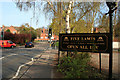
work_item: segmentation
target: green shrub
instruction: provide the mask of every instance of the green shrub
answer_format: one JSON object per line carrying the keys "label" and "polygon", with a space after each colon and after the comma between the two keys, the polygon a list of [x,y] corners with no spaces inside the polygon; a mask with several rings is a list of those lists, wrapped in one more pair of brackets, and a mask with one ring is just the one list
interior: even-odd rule
{"label": "green shrub", "polygon": [[93,73],[91,77],[91,73],[89,69],[90,67],[88,64],[90,60],[90,57],[88,53],[79,53],[71,57],[70,56],[61,58],[60,60],[60,64],[58,64],[58,71],[64,74],[65,76],[65,78],[86,78],[95,77],[99,75],[95,73],[94,75]]}
{"label": "green shrub", "polygon": [[59,46],[59,42],[57,42],[55,44],[57,48]]}
{"label": "green shrub", "polygon": [[118,49],[118,52],[120,52],[120,49]]}
{"label": "green shrub", "polygon": [[33,42],[37,43],[39,42],[41,42],[37,40]]}

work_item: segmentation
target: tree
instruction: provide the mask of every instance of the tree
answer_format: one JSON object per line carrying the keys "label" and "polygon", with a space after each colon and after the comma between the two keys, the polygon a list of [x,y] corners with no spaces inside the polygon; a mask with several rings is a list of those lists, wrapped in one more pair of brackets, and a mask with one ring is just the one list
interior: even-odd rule
{"label": "tree", "polygon": [[28,41],[31,41],[31,35],[29,34],[13,34],[9,32],[5,32],[4,35],[4,40],[10,40],[16,43],[17,44],[23,44]]}
{"label": "tree", "polygon": [[26,23],[26,24],[21,25],[19,29],[20,30],[20,34],[31,34],[31,38],[32,42],[37,36],[37,33],[35,29],[34,28],[29,26],[30,25]]}
{"label": "tree", "polygon": [[69,18],[72,6],[73,1],[70,0],[67,11],[66,12],[66,33],[70,33],[70,28],[69,24],[71,24],[69,22]]}
{"label": "tree", "polygon": [[[47,0],[47,1],[43,3],[43,2],[39,4],[37,4],[35,5],[39,7],[37,8],[41,8],[41,4],[42,5],[44,9],[42,10],[44,11],[46,15],[51,15],[52,21],[51,25],[48,27],[52,27],[53,28],[53,32],[56,34],[63,32],[65,32],[65,26],[68,25],[68,21],[70,21],[69,27],[69,31],[71,32],[75,32],[72,30],[76,30],[74,29],[76,26],[78,29],[82,29],[84,28],[79,28],[77,26],[79,25],[75,25],[76,23],[80,25],[79,21],[80,22],[83,21],[87,22],[85,24],[85,28],[87,28],[87,32],[91,32],[91,28],[94,27],[96,19],[96,16],[98,16],[98,11],[100,14],[100,4],[102,3],[96,2],[74,2],[74,6],[71,7],[71,9],[70,11],[69,9],[70,7],[68,7],[72,4],[69,2],[54,2]],[[18,8],[23,9],[24,9],[24,7],[28,8],[24,10],[29,10],[27,9],[35,7],[34,5],[36,4],[31,2],[33,1],[29,1],[22,3],[18,2],[21,0],[18,0],[17,5],[18,6],[22,6]],[[71,11],[69,20],[66,19],[68,19],[67,17],[67,13],[65,12],[68,12]],[[81,24],[82,26],[82,23]]]}
{"label": "tree", "polygon": [[8,30],[7,28],[6,32],[10,32],[9,28]]}
{"label": "tree", "polygon": [[38,28],[35,30],[38,38],[39,36],[40,38],[41,32],[42,29],[41,28]]}
{"label": "tree", "polygon": [[102,19],[99,25],[99,28],[101,28],[105,29],[106,33],[109,33],[109,16],[104,15],[102,18]]}
{"label": "tree", "polygon": [[120,39],[120,21],[119,21],[116,26],[115,31],[115,37],[119,37]]}

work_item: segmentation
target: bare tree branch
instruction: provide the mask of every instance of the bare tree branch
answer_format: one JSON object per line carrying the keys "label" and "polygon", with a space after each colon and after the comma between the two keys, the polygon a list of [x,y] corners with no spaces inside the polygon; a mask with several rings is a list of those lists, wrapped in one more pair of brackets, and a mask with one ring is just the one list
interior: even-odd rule
{"label": "bare tree branch", "polygon": [[56,13],[56,11],[53,6],[51,2],[50,4],[50,1],[47,0],[47,3],[51,6],[52,10]]}
{"label": "bare tree branch", "polygon": [[93,9],[93,6],[91,9],[87,9],[87,11],[77,20],[80,21],[80,19],[84,17],[85,15]]}

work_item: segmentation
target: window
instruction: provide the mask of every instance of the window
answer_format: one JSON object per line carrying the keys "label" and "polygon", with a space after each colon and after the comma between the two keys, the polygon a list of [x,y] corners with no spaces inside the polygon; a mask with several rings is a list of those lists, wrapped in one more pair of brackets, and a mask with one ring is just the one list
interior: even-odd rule
{"label": "window", "polygon": [[13,42],[12,41],[8,41],[8,43],[13,44]]}
{"label": "window", "polygon": [[40,38],[43,39],[43,37]]}

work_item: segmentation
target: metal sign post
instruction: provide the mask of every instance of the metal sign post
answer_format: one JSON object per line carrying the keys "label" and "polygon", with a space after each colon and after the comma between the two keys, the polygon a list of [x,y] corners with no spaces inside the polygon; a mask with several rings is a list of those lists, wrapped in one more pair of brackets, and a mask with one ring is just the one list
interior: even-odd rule
{"label": "metal sign post", "polygon": [[111,48],[109,56],[109,78],[112,78],[112,50],[113,52],[112,48],[112,44],[113,38],[112,39],[113,35],[113,33],[112,29],[113,31],[112,26],[112,13],[109,13],[110,21],[110,39],[111,37],[110,42],[111,43],[110,48]]}
{"label": "metal sign post", "polygon": [[58,47],[58,65],[60,62],[60,52]]}
{"label": "metal sign post", "polygon": [[110,43],[110,48],[109,61],[109,77],[111,80],[112,76],[112,55],[113,57],[112,53],[113,49],[112,50],[113,43],[112,45],[113,39],[113,34],[112,21],[112,13],[117,9],[116,4],[116,2],[106,2],[106,3],[109,8],[109,12],[107,13],[106,14],[106,15],[109,14],[110,24],[109,22],[110,27],[109,31],[110,35],[110,41],[111,45]]}
{"label": "metal sign post", "polygon": [[100,74],[101,72],[101,53],[99,53],[99,64]]}
{"label": "metal sign post", "polygon": [[50,50],[51,48],[51,36],[50,38]]}

